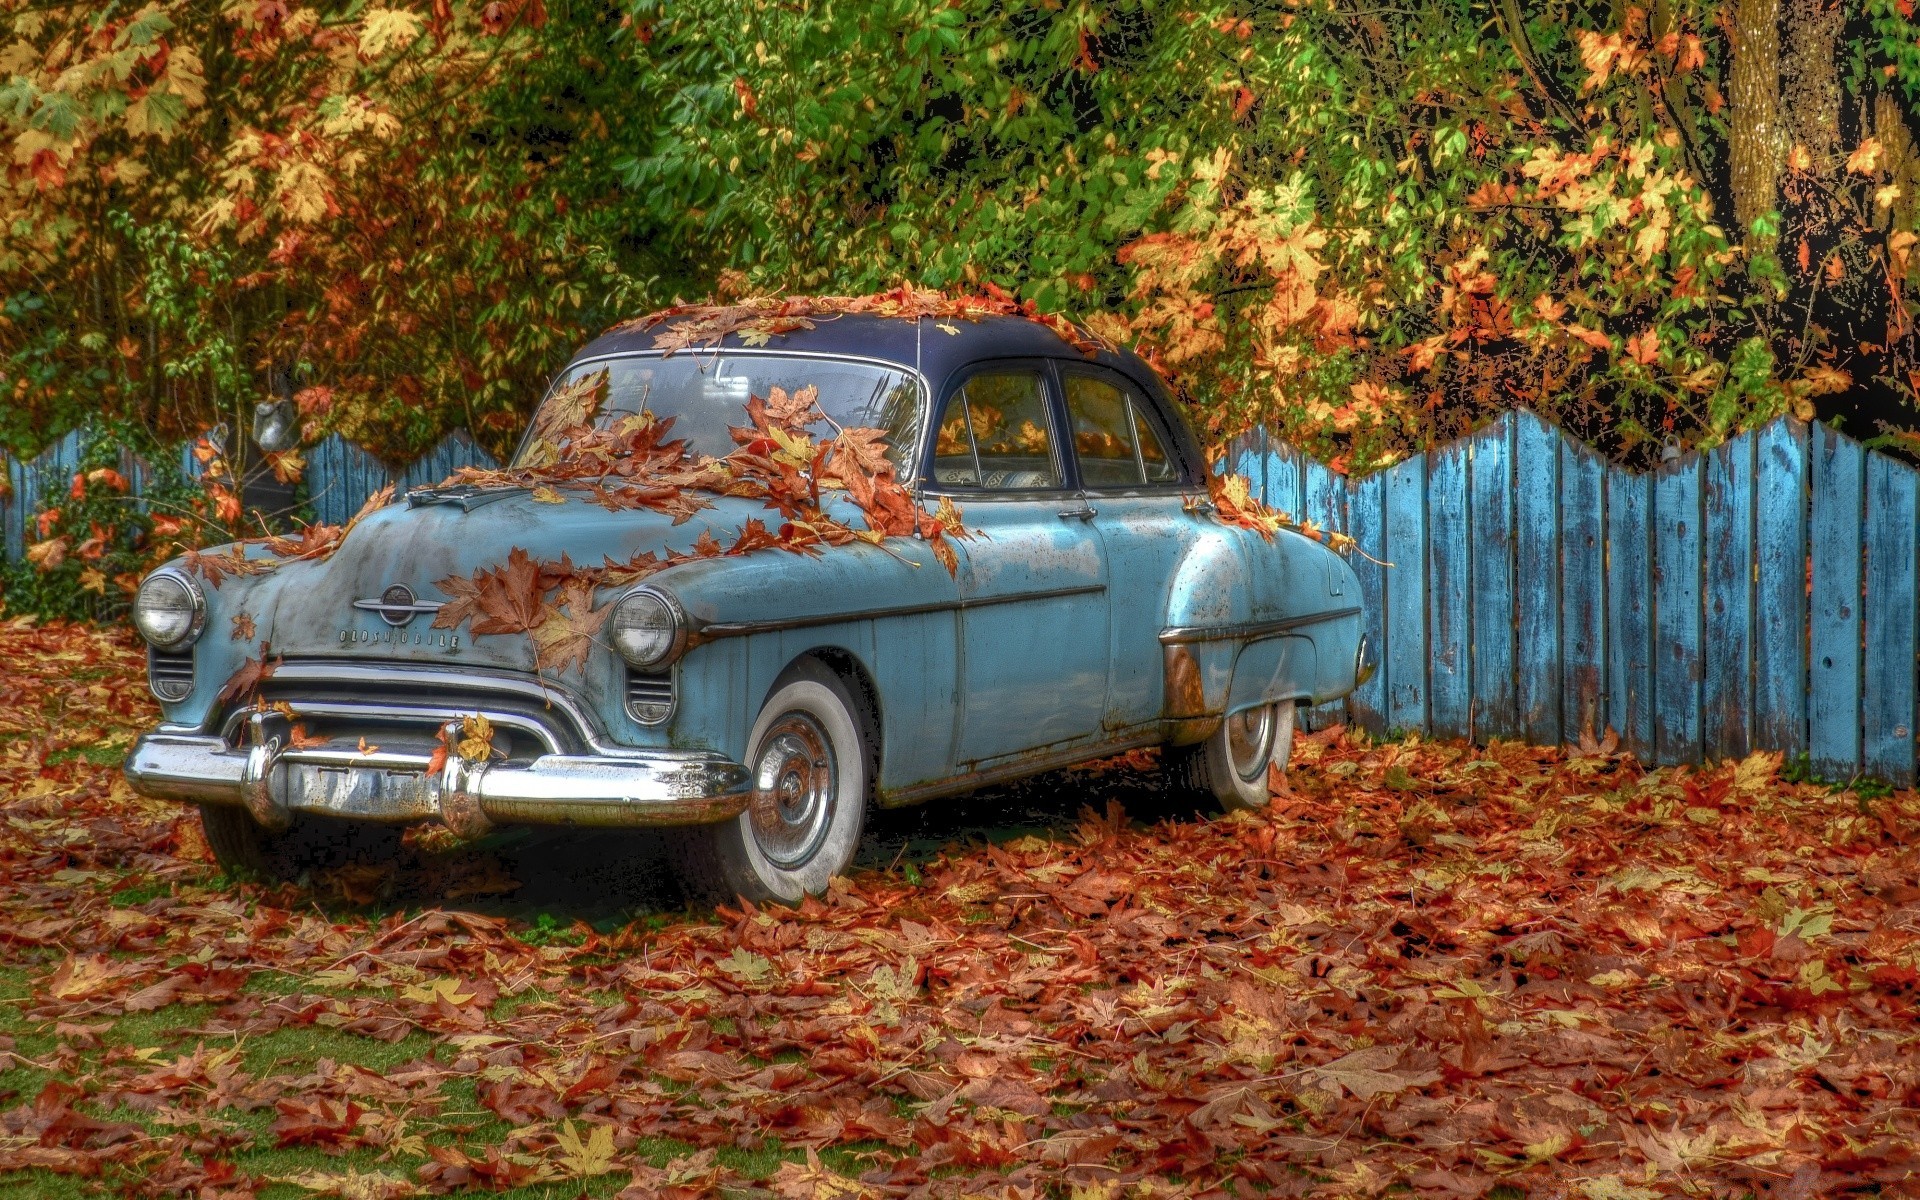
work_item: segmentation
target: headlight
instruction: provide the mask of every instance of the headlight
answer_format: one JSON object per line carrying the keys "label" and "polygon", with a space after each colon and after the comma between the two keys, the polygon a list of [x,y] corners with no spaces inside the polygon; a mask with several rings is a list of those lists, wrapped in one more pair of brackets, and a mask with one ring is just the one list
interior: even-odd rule
{"label": "headlight", "polygon": [[685,647],[685,626],[677,604],[662,593],[643,589],[631,593],[618,602],[610,619],[611,641],[618,653],[632,666],[643,669],[657,668],[671,662]]}
{"label": "headlight", "polygon": [[140,586],[132,610],[133,620],[139,632],[148,643],[161,650],[177,650],[191,644],[203,627],[205,616],[205,598],[199,586],[184,576],[168,570],[150,575]]}

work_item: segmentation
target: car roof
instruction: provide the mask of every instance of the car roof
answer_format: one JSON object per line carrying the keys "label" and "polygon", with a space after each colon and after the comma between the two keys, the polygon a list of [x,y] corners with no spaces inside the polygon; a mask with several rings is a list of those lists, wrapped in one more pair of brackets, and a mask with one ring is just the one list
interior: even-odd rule
{"label": "car roof", "polygon": [[[959,374],[978,362],[1010,358],[1045,358],[1092,363],[1115,370],[1136,383],[1158,406],[1193,471],[1204,474],[1205,459],[1191,425],[1155,371],[1132,351],[1122,348],[1084,353],[1041,322],[1015,316],[989,316],[973,320],[946,317],[910,319],[861,313],[813,316],[814,327],[769,335],[764,344],[748,345],[737,332],[715,342],[675,353],[698,354],[719,350],[785,352],[861,357],[920,371],[937,402],[947,395]],[[617,355],[657,352],[654,342],[664,323],[647,329],[615,327],[580,349],[568,364]]]}
{"label": "car roof", "polygon": [[[677,353],[699,354],[717,349],[781,351],[866,357],[920,372],[938,397],[944,393],[953,375],[981,360],[1021,357],[1044,357],[1092,362],[1117,370],[1156,393],[1164,403],[1167,394],[1154,373],[1140,357],[1125,349],[1084,354],[1042,323],[1018,317],[991,316],[975,320],[952,318],[909,319],[868,314],[813,316],[814,327],[771,335],[763,344],[749,346],[737,332],[714,343]],[[647,330],[615,328],[582,348],[571,362],[621,354],[653,352],[655,336],[666,327],[664,323]]]}

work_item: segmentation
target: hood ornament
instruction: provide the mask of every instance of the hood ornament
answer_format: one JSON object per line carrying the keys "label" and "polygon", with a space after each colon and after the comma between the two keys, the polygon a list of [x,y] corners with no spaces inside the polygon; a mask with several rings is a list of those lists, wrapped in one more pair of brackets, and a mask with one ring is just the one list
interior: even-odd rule
{"label": "hood ornament", "polygon": [[435,613],[443,606],[441,602],[417,600],[412,590],[404,584],[395,584],[386,588],[379,597],[353,600],[353,608],[375,612],[389,625],[395,627],[405,626],[416,614]]}

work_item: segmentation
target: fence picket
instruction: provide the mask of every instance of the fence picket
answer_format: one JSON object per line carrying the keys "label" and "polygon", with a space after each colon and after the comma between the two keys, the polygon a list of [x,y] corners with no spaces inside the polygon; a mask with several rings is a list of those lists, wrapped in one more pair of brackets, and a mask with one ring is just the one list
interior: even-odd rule
{"label": "fence picket", "polygon": [[[1384,568],[1371,560],[1387,558],[1384,533],[1385,474],[1377,473],[1349,484],[1348,504],[1349,532],[1360,552],[1350,557],[1360,583],[1363,626],[1378,654],[1386,645]],[[1383,728],[1388,681],[1384,663],[1373,678],[1356,689],[1351,699],[1352,720],[1368,729]]]}
{"label": "fence picket", "polygon": [[1756,433],[1754,619],[1753,744],[1795,755],[1805,751],[1807,742],[1808,641],[1807,636],[1807,522],[1808,430],[1804,424],[1781,419]]}
{"label": "fence picket", "polygon": [[1754,439],[1742,434],[1707,454],[1704,475],[1705,542],[1704,664],[1702,736],[1704,755],[1711,759],[1745,756],[1751,749],[1753,506]]}
{"label": "fence picket", "polygon": [[1522,411],[1514,414],[1513,469],[1514,499],[1513,518],[1517,732],[1534,744],[1555,745],[1563,741],[1560,594],[1563,571],[1559,513],[1559,431],[1530,412]]}
{"label": "fence picket", "polygon": [[1384,484],[1385,534],[1383,558],[1393,565],[1385,572],[1385,641],[1380,649],[1387,690],[1385,730],[1421,733],[1428,731],[1427,526],[1427,456],[1417,455],[1387,471]]}
{"label": "fence picket", "polygon": [[1653,478],[1610,467],[1607,471],[1607,561],[1609,721],[1628,750],[1649,761],[1653,759],[1652,588],[1651,529]]}
{"label": "fence picket", "polygon": [[1264,490],[1261,494],[1265,503],[1288,514],[1291,519],[1299,519],[1303,509],[1302,488],[1305,456],[1289,444],[1270,438],[1263,459]]}
{"label": "fence picket", "polygon": [[1562,740],[1574,741],[1584,733],[1599,737],[1609,721],[1605,707],[1606,643],[1605,507],[1605,469],[1599,457],[1564,435],[1558,445],[1560,492],[1559,500],[1561,681]]}
{"label": "fence picket", "polygon": [[1662,762],[1693,763],[1701,758],[1702,613],[1701,608],[1702,469],[1699,458],[1666,465],[1654,477],[1655,558],[1654,563],[1656,651],[1654,659],[1654,724],[1656,757]]}
{"label": "fence picket", "polygon": [[1471,439],[1469,511],[1472,529],[1469,556],[1470,569],[1472,736],[1476,739],[1519,736],[1519,727],[1514,680],[1515,648],[1513,538],[1513,417],[1507,416]]}
{"label": "fence picket", "polygon": [[1429,671],[1429,709],[1431,730],[1436,736],[1465,738],[1471,733],[1469,563],[1471,533],[1468,503],[1469,443],[1463,440],[1430,452],[1428,484],[1428,560],[1430,664]]}
{"label": "fence picket", "polygon": [[1861,757],[1860,717],[1861,675],[1862,518],[1864,493],[1864,454],[1858,442],[1823,427],[1815,427],[1812,448],[1810,533],[1811,553],[1811,595],[1809,697],[1809,752],[1815,773],[1827,778],[1846,781],[1859,773]]}
{"label": "fence picket", "polygon": [[1866,654],[1862,696],[1863,772],[1899,787],[1912,787],[1915,773],[1916,538],[1920,533],[1920,512],[1916,512],[1916,479],[1912,468],[1877,454],[1867,458],[1866,485],[1864,631]]}

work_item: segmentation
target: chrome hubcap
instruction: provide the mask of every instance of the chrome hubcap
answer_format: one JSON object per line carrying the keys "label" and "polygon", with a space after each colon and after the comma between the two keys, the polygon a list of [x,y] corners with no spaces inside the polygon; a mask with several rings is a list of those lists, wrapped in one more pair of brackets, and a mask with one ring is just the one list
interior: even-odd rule
{"label": "chrome hubcap", "polygon": [[1271,705],[1241,711],[1226,718],[1228,748],[1233,770],[1244,782],[1265,776],[1271,751],[1273,732],[1273,711]]}
{"label": "chrome hubcap", "polygon": [[797,712],[783,715],[764,736],[755,766],[753,792],[748,809],[749,822],[758,846],[771,863],[786,870],[804,864],[817,852],[831,824],[837,790],[837,772],[830,743],[821,727],[809,716]]}

